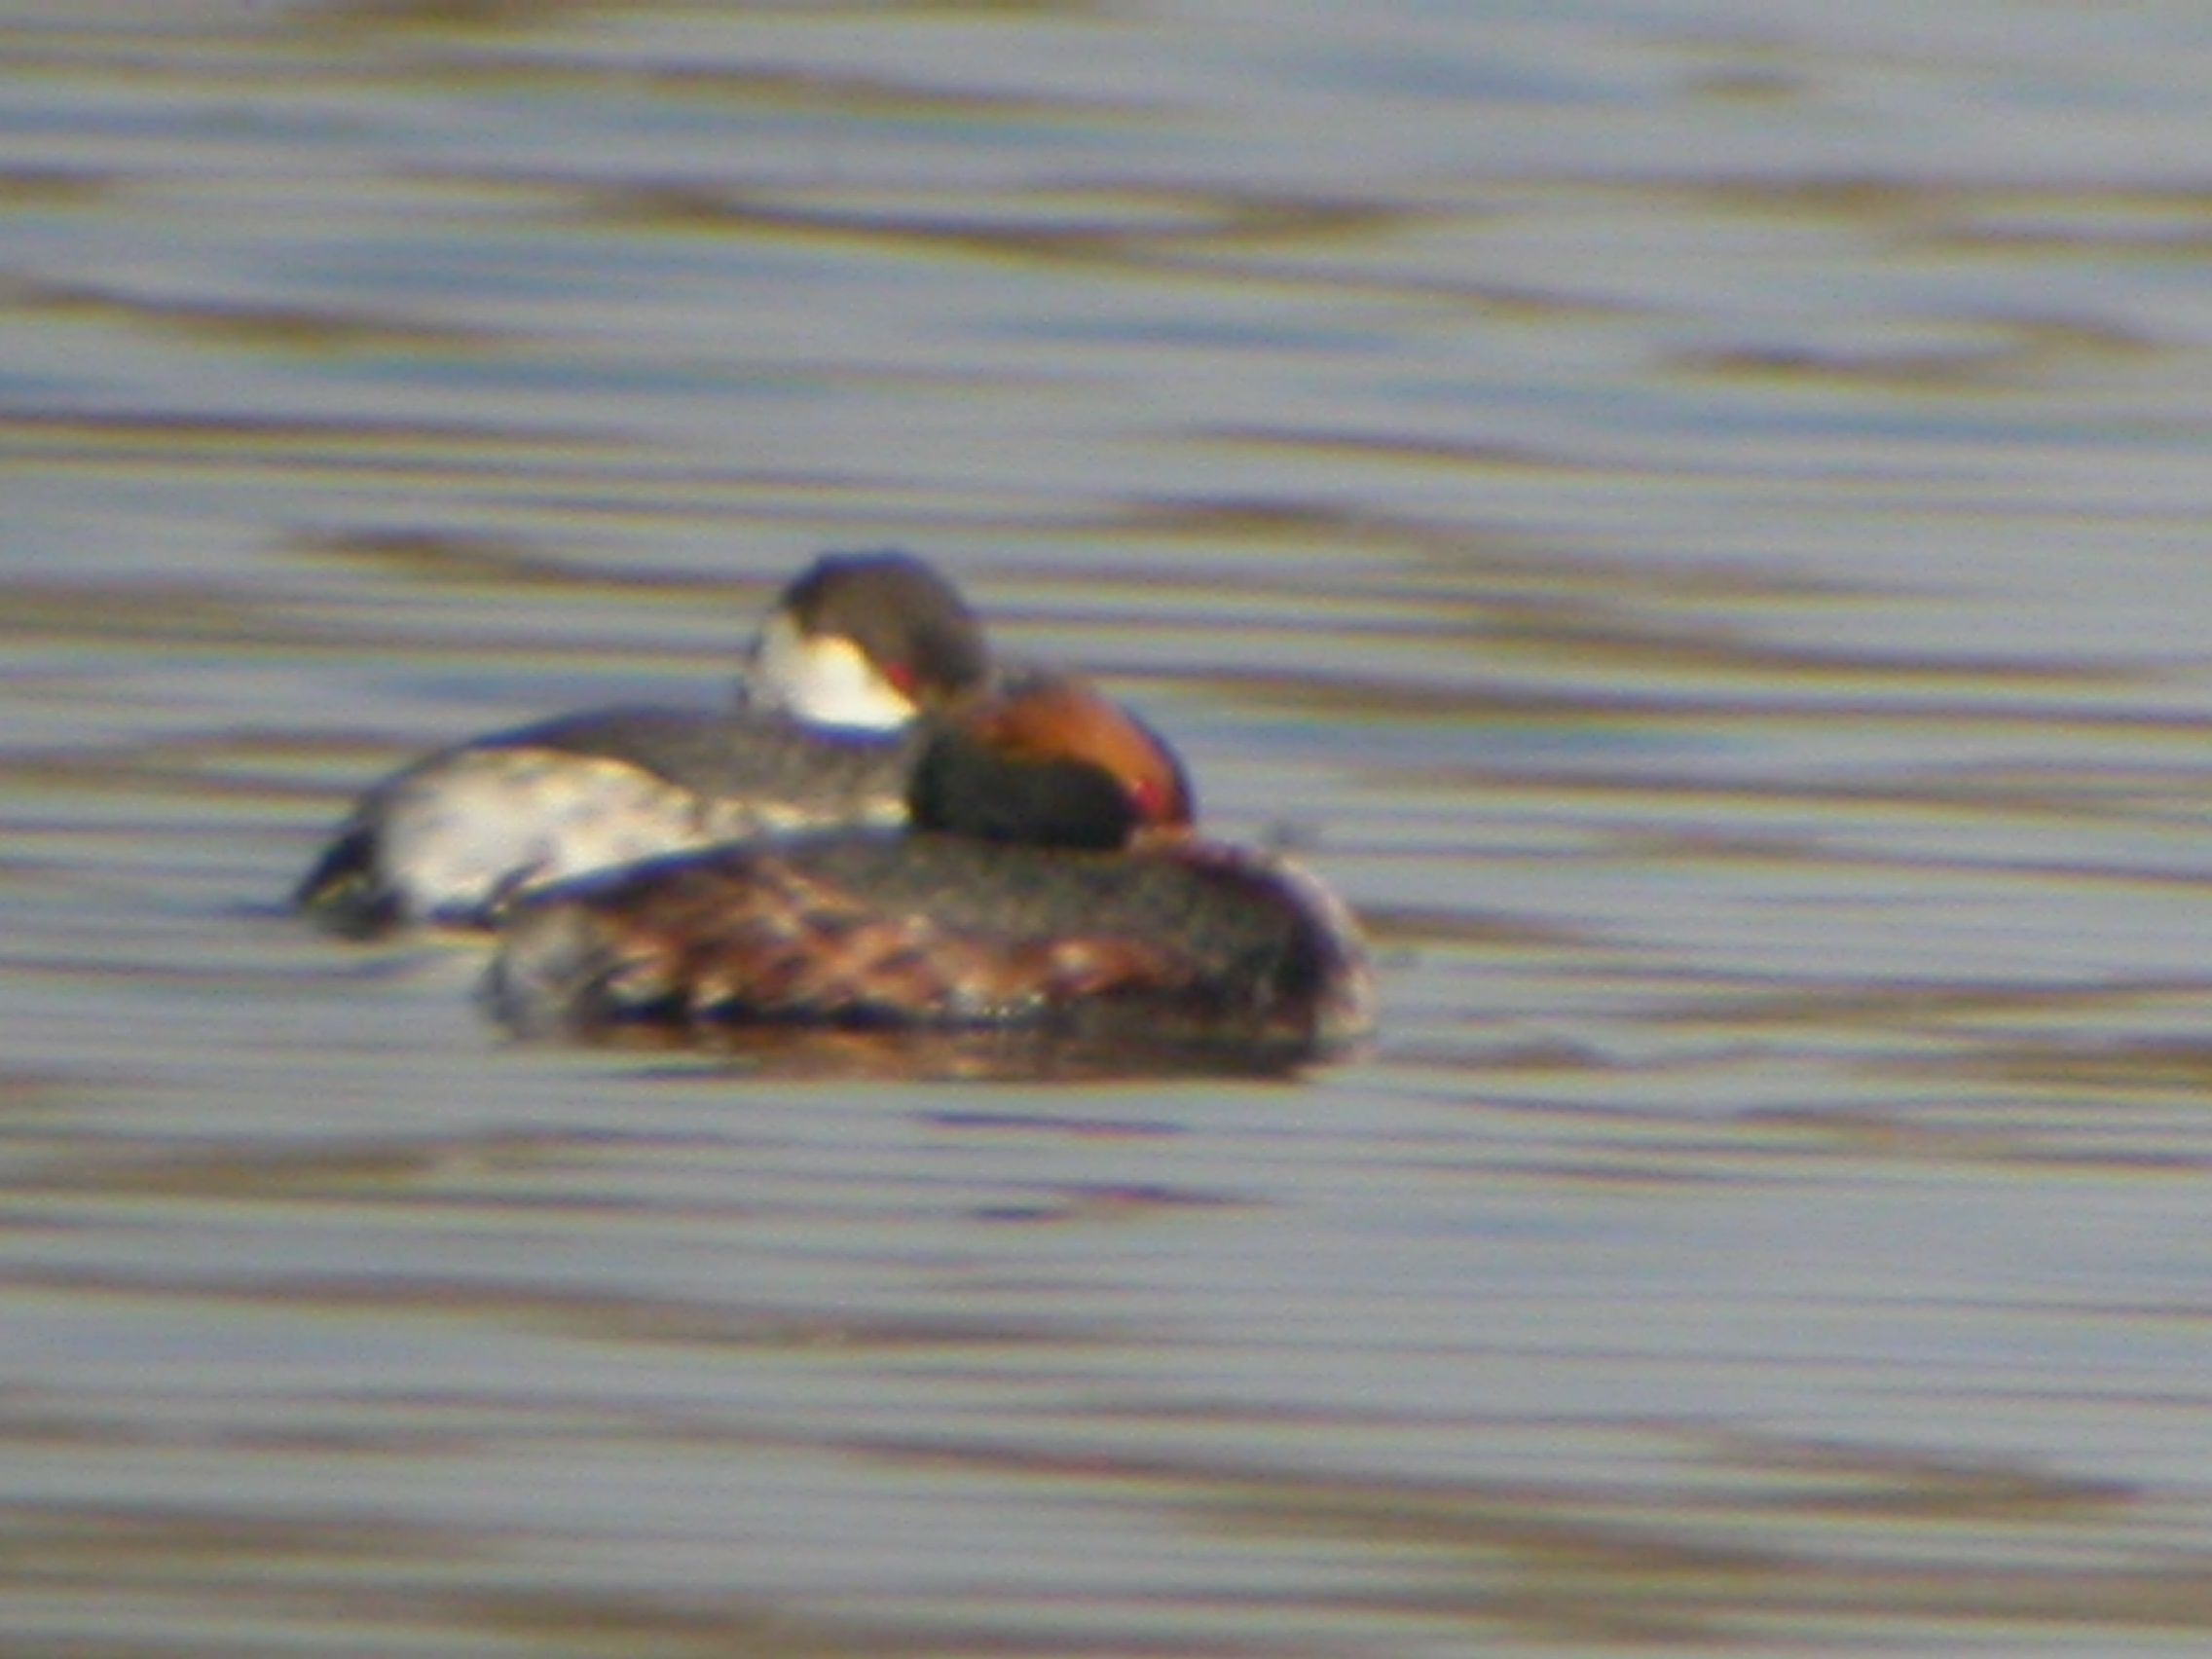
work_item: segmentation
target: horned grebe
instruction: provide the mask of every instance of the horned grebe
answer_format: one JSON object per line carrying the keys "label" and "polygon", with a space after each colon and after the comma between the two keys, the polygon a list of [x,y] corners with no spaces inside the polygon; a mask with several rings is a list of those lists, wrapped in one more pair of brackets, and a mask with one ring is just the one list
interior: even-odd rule
{"label": "horned grebe", "polygon": [[1041,680],[933,722],[908,793],[913,828],[905,832],[847,829],[671,856],[537,890],[511,907],[484,991],[492,1012],[518,1031],[584,1033],[642,1022],[706,1032],[753,1023],[872,1028],[1036,1027],[1139,1043],[1221,1041],[1312,1051],[1358,1038],[1374,1024],[1373,977],[1351,914],[1313,875],[1275,856],[1192,837],[1190,790],[1172,751],[1133,718],[1078,682]]}
{"label": "horned grebe", "polygon": [[742,707],[717,712],[630,707],[580,713],[479,738],[434,754],[378,784],[363,796],[295,892],[295,903],[335,933],[364,939],[410,921],[483,927],[511,896],[536,885],[647,857],[772,831],[831,825],[903,823],[906,784],[920,745],[911,719],[984,686],[990,668],[980,627],[955,590],[924,561],[900,553],[828,554],[785,589],[755,642]]}

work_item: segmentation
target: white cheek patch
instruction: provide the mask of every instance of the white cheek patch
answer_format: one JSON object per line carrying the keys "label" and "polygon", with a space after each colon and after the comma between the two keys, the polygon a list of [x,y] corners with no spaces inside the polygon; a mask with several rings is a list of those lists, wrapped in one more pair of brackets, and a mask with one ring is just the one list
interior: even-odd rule
{"label": "white cheek patch", "polygon": [[860,647],[841,636],[807,636],[790,616],[778,613],[763,628],[752,653],[749,698],[756,706],[783,711],[809,723],[888,730],[905,725],[917,712],[911,700],[891,683]]}

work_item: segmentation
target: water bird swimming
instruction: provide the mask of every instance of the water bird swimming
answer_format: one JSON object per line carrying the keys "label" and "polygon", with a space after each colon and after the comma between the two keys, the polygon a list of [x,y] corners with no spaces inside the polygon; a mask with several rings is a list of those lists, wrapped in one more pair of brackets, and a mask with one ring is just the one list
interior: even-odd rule
{"label": "water bird swimming", "polygon": [[336,934],[368,939],[411,921],[484,927],[513,896],[535,885],[682,849],[813,826],[903,823],[907,785],[921,744],[910,728],[915,716],[979,691],[992,672],[981,627],[952,585],[923,560],[900,552],[825,555],[784,589],[754,643],[741,705],[718,711],[643,707],[586,711],[478,738],[442,750],[380,782],[361,797],[293,894],[296,904]]}
{"label": "water bird swimming", "polygon": [[1312,874],[1283,858],[1196,837],[1190,785],[1171,749],[1136,719],[1077,681],[1036,678],[933,720],[908,787],[909,830],[845,829],[684,853],[550,886],[521,898],[508,912],[484,992],[493,1013],[518,1032],[586,1034],[644,1024],[707,1032],[790,1024],[868,1029],[1038,1028],[1143,1045],[1215,1042],[1313,1051],[1354,1040],[1373,1027],[1375,983],[1351,914]]}

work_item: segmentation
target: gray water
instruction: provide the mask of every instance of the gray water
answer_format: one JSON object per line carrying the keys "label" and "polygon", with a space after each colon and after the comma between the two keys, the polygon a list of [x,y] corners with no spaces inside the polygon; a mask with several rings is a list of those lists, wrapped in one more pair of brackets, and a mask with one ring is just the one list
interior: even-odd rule
{"label": "gray water", "polygon": [[[2212,14],[2191,5],[1481,3],[1090,5],[247,4],[0,6],[0,1647],[18,1655],[1162,1655],[2198,1652],[2212,1634]],[[1382,960],[1383,1030],[1369,1053],[1297,1077],[966,1080],[884,1054],[621,1052],[508,1044],[470,1006],[477,953],[424,939],[363,950],[313,936],[278,903],[354,791],[423,749],[529,717],[616,700],[719,701],[752,613],[816,550],[891,543],[929,555],[964,584],[1007,652],[1090,669],[1179,743],[1221,833],[1292,842],[1363,914]]]}

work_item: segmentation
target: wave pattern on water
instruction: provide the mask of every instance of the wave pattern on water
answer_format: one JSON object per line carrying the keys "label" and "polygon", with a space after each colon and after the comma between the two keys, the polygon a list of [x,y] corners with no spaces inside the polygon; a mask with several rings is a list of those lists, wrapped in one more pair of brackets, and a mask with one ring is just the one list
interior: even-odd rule
{"label": "wave pattern on water", "polygon": [[[1424,1653],[1446,1648],[2194,1652],[2211,1627],[2204,837],[2212,795],[2204,281],[2207,34],[2175,8],[1769,6],[1756,27],[1603,1],[1566,13],[1486,6],[423,4],[9,8],[0,18],[0,1256],[2,1625],[23,1652]],[[429,939],[357,951],[308,934],[278,902],[354,792],[433,744],[592,702],[721,702],[753,612],[814,551],[900,543],[943,563],[1014,654],[1097,671],[1182,746],[1213,826],[1299,851],[1359,907],[1384,969],[1382,1037],[1349,1063],[1284,1073],[1018,1065],[967,1042],[768,1038],[720,1051],[505,1045],[471,1009],[480,953]]]}

